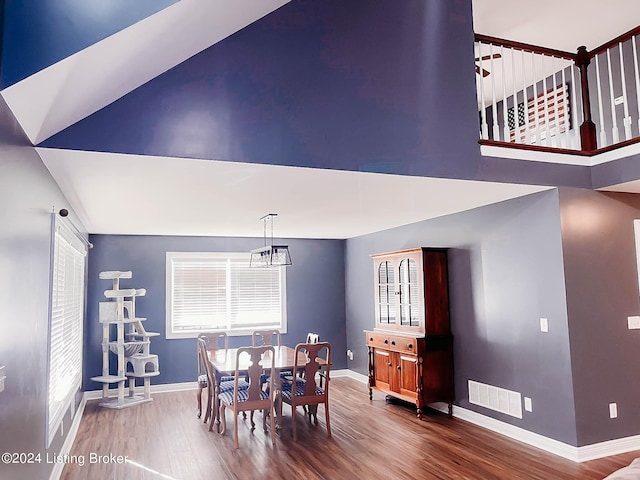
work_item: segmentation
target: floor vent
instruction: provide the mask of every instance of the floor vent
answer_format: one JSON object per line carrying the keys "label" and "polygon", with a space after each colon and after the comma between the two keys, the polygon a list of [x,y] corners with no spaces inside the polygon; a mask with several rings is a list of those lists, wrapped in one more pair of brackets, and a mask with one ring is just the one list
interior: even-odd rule
{"label": "floor vent", "polygon": [[522,406],[520,393],[489,385],[470,380],[468,381],[469,399],[470,403],[490,409],[522,419]]}

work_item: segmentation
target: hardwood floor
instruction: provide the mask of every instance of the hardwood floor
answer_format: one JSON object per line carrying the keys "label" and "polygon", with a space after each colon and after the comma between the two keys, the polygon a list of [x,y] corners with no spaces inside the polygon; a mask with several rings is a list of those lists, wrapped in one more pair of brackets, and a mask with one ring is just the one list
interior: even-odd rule
{"label": "hardwood floor", "polygon": [[[88,402],[70,458],[84,459],[84,465],[66,463],[62,476],[62,480],[109,479],[145,480],[254,479],[483,479],[537,479],[544,480],[567,479],[601,479],[640,456],[638,451],[578,464],[512,440],[464,421],[431,410],[421,422],[414,415],[411,406],[387,404],[382,394],[375,392],[373,402],[368,401],[367,386],[352,379],[341,377],[331,380],[331,415],[332,439],[327,438],[322,407],[319,412],[317,426],[309,424],[298,409],[298,442],[292,441],[290,409],[285,404],[283,426],[277,437],[276,449],[272,448],[270,435],[262,430],[260,414],[256,413],[256,430],[251,434],[248,420],[239,420],[240,449],[234,450],[232,426],[224,436],[210,431],[195,414],[196,404],[195,391],[155,394],[152,402],[119,411],[97,407],[97,401]],[[95,464],[96,455],[113,456]],[[122,463],[117,463],[119,455],[128,459]],[[232,418],[228,412],[227,423],[232,425]]]}

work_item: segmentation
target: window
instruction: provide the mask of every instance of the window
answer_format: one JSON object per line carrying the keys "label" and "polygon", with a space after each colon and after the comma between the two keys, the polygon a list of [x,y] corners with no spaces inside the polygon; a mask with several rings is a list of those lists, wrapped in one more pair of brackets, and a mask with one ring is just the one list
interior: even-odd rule
{"label": "window", "polygon": [[166,252],[167,312],[167,338],[195,338],[199,332],[223,330],[230,334],[242,335],[248,334],[257,329],[279,329],[282,333],[286,333],[286,268],[249,268],[249,253],[198,253]]}
{"label": "window", "polygon": [[86,249],[84,244],[63,220],[54,217],[53,233],[51,298],[49,332],[47,434],[47,446],[49,447],[53,438],[61,423],[65,413],[72,404],[75,394],[80,387],[82,374],[83,323],[85,290],[85,269]]}

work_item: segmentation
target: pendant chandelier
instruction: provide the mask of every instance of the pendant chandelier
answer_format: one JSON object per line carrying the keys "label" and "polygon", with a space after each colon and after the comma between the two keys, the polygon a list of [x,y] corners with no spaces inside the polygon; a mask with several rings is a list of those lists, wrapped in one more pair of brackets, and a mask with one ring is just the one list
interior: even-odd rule
{"label": "pendant chandelier", "polygon": [[[278,214],[270,213],[260,218],[263,222],[263,230],[264,246],[250,251],[250,268],[275,267],[287,266],[292,265],[292,263],[288,247],[287,245],[273,245],[273,218]],[[270,233],[269,238],[267,235],[267,223],[270,228]]]}

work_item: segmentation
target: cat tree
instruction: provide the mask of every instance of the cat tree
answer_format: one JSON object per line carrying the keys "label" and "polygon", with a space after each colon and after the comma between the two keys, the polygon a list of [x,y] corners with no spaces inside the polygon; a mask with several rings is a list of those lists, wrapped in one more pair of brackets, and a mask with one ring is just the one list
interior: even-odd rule
{"label": "cat tree", "polygon": [[[103,384],[100,406],[119,409],[152,400],[150,393],[150,378],[159,375],[158,356],[149,352],[150,338],[160,334],[144,330],[142,322],[147,319],[137,317],[135,310],[135,299],[146,294],[146,289],[120,289],[120,279],[132,279],[132,271],[104,271],[99,274],[99,279],[112,280],[112,288],[104,292],[105,297],[111,300],[99,303],[99,321],[102,325],[103,334],[102,345],[103,360],[102,375],[91,378]],[[110,352],[116,355],[117,362],[116,374],[110,374]],[[142,395],[135,393],[136,382],[138,378],[142,379],[144,389]],[[117,384],[117,395],[111,397],[110,384]],[[125,397],[125,382],[128,382],[129,391]]]}

